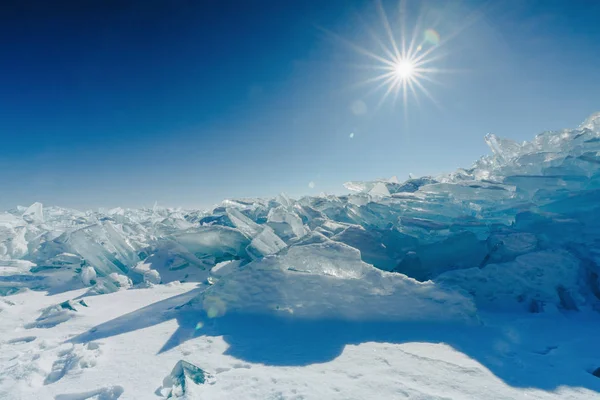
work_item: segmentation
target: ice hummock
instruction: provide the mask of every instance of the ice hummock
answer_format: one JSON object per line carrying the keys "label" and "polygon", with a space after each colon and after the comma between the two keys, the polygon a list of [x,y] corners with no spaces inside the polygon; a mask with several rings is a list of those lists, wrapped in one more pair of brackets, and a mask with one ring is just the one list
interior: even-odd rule
{"label": "ice hummock", "polygon": [[[85,212],[36,204],[0,213],[0,294],[5,295],[24,289],[60,291],[88,287],[88,295],[176,281],[212,282],[200,303],[226,310],[286,313],[309,316],[335,313],[350,318],[377,317],[413,318],[413,311],[421,308],[437,313],[439,308],[453,308],[448,316],[468,316],[474,309],[517,309],[524,312],[600,308],[600,113],[596,113],[577,128],[541,133],[528,142],[518,142],[488,134],[484,139],[492,151],[469,167],[436,177],[413,177],[401,183],[397,178],[345,183],[351,193],[339,196],[325,195],[292,199],[284,195],[271,199],[228,199],[206,211],[155,207],[135,210],[121,208]],[[355,302],[365,298],[364,307]]]}

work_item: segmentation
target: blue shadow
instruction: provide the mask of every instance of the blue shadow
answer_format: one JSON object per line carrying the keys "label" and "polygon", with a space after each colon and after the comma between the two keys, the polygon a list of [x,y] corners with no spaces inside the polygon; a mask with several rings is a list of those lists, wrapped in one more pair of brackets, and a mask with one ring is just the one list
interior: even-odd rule
{"label": "blue shadow", "polygon": [[[204,289],[200,288],[153,304],[102,324],[70,340],[78,344],[130,332],[173,319],[177,320],[179,326],[158,353],[166,352],[191,339],[202,336],[222,336],[229,345],[226,354],[247,362],[278,366],[303,366],[331,361],[342,353],[346,345],[356,345],[367,342],[405,343],[414,342],[445,343],[480,363],[509,385],[516,387],[529,387],[552,391],[560,386],[583,387],[600,393],[600,379],[592,375],[586,368],[594,366],[581,364],[587,360],[600,366],[600,349],[595,338],[600,330],[600,320],[595,316],[585,319],[574,316],[527,316],[533,323],[530,330],[519,330],[519,340],[514,339],[515,323],[509,318],[496,325],[479,324],[475,325],[443,323],[415,323],[384,321],[353,321],[334,319],[311,320],[275,315],[255,315],[230,313],[218,318],[209,318],[205,312],[197,310],[188,302]],[[565,318],[564,323],[557,324],[557,318]]]}

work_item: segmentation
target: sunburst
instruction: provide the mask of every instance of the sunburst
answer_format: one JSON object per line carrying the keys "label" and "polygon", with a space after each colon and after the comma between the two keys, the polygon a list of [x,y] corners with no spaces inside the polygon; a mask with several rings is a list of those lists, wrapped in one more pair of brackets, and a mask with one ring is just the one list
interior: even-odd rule
{"label": "sunburst", "polygon": [[406,0],[400,0],[399,9],[399,17],[397,26],[392,26],[380,0],[375,0],[376,5],[386,37],[382,39],[367,25],[367,32],[380,48],[379,52],[371,51],[337,35],[327,32],[359,53],[377,63],[366,67],[376,72],[376,75],[364,81],[358,83],[358,85],[371,84],[375,85],[368,93],[379,92],[383,90],[383,94],[377,106],[378,108],[391,96],[395,105],[400,93],[406,114],[409,96],[419,103],[419,98],[422,94],[440,108],[440,104],[432,95],[427,87],[429,83],[440,84],[438,80],[434,78],[436,74],[459,71],[434,66],[444,55],[440,49],[463,29],[477,18],[476,12],[466,18],[462,27],[442,40],[434,25],[429,27],[424,26],[422,13],[418,17],[411,34],[407,34],[406,9]]}
{"label": "sunburst", "polygon": [[369,82],[380,82],[372,91],[377,91],[386,88],[379,102],[378,107],[385,102],[388,97],[392,94],[395,103],[401,92],[405,112],[410,94],[418,103],[420,94],[424,95],[436,105],[440,106],[425,86],[425,82],[437,82],[431,76],[445,71],[430,65],[442,56],[436,53],[441,44],[440,35],[432,28],[423,30],[421,16],[417,20],[410,38],[406,32],[406,1],[400,1],[399,35],[398,41],[380,0],[376,0],[376,5],[387,36],[388,45],[371,31],[371,35],[379,44],[383,52],[382,56],[366,50],[362,53],[377,61],[378,65],[372,65],[373,69],[380,72]]}

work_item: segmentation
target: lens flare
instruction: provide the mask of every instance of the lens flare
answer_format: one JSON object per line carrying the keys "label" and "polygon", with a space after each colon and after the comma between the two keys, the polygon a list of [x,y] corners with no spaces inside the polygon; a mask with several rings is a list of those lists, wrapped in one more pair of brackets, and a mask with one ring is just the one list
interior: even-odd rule
{"label": "lens flare", "polygon": [[432,45],[439,45],[440,41],[440,36],[438,32],[433,29],[426,29],[424,33],[424,41]]}

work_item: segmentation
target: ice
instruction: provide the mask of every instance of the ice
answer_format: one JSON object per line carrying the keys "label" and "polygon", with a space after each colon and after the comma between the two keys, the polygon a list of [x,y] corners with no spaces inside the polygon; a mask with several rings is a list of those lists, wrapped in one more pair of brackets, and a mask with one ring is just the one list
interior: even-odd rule
{"label": "ice", "polygon": [[83,267],[81,271],[81,279],[84,285],[87,286],[91,286],[95,284],[96,282],[96,273],[93,267]]}
{"label": "ice", "polygon": [[249,254],[252,259],[257,259],[269,255],[274,254],[285,248],[286,244],[283,240],[279,238],[269,226],[265,226],[260,233],[256,235],[246,249],[247,254]]}
{"label": "ice", "polygon": [[390,196],[390,193],[385,184],[381,182],[376,182],[372,189],[370,189],[368,193],[373,196]]}
{"label": "ice", "polygon": [[227,208],[226,211],[227,215],[235,227],[241,232],[248,237],[255,237],[260,233],[261,229],[259,225],[246,216],[240,211],[234,208]]}
{"label": "ice", "polygon": [[246,255],[245,249],[250,243],[250,239],[237,229],[216,225],[202,226],[173,235],[173,240],[177,243],[181,245],[191,253],[201,258],[212,256],[218,260],[223,259],[230,259],[234,257],[241,257]]}
{"label": "ice", "polygon": [[77,316],[77,312],[83,307],[87,307],[87,305],[83,300],[75,301],[69,300],[62,303],[50,306],[42,310],[41,315],[34,321],[25,325],[25,329],[40,328],[51,328],[57,325],[65,322]]}
{"label": "ice", "polygon": [[486,307],[506,309],[527,309],[532,301],[556,307],[564,306],[564,302],[560,297],[565,298],[567,292],[574,305],[585,306],[586,299],[580,294],[584,289],[579,282],[582,270],[580,261],[564,250],[543,250],[522,255],[510,262],[499,264],[490,264],[481,269],[477,268],[457,270],[445,273],[439,276],[437,281],[445,285],[459,286],[472,294],[480,307]]}
{"label": "ice", "polygon": [[179,360],[170,374],[164,379],[161,388],[159,388],[158,393],[166,399],[179,398],[193,398],[189,396],[194,396],[194,387],[198,385],[215,382],[212,376],[193,364],[183,360]]}
{"label": "ice", "polygon": [[41,203],[37,202],[30,206],[23,212],[22,217],[26,222],[35,223],[43,223],[44,221],[43,205]]}
{"label": "ice", "polygon": [[225,261],[217,264],[210,270],[209,281],[212,284],[223,277],[231,274],[235,272],[239,269],[242,264],[243,260],[233,260],[229,261]]}
{"label": "ice", "polygon": [[456,291],[437,288],[432,282],[420,283],[401,274],[383,272],[361,261],[357,250],[340,243],[329,242],[289,248],[287,253],[265,258],[247,265],[244,269],[225,278],[216,285],[205,291],[196,304],[212,317],[230,313],[272,314],[302,318],[330,318],[354,320],[471,320],[476,312],[470,299]]}
{"label": "ice", "polygon": [[[491,151],[471,166],[437,176],[379,179],[367,182],[352,181],[344,184],[351,194],[308,196],[297,199],[281,194],[271,199],[228,199],[206,211],[161,207],[135,209],[117,208],[84,212],[36,203],[0,213],[0,292],[5,295],[27,289],[60,292],[80,287],[92,294],[177,282],[214,283],[208,293],[224,297],[223,303],[229,308],[226,298],[235,294],[232,288],[241,286],[240,298],[247,298],[247,305],[235,298],[231,306],[242,311],[268,309],[248,293],[263,293],[262,300],[301,315],[319,315],[316,302],[323,301],[328,312],[345,316],[414,315],[393,305],[393,301],[422,304],[429,310],[437,310],[431,301],[436,295],[445,296],[468,313],[470,297],[478,307],[517,309],[521,311],[577,310],[600,309],[600,250],[600,113],[594,114],[577,128],[542,133],[523,143],[488,134],[484,138]],[[345,303],[316,292],[338,291]],[[359,292],[369,299],[363,309],[356,301]]]}
{"label": "ice", "polygon": [[[294,213],[287,210],[281,206],[270,210],[268,214],[267,220],[271,227],[282,237],[284,236],[300,238],[306,234],[307,230],[304,226],[300,217]],[[282,235],[278,233],[282,231]]]}
{"label": "ice", "polygon": [[418,241],[413,237],[401,233],[395,229],[383,230],[368,230],[360,226],[352,225],[330,239],[344,243],[359,250],[361,255],[362,260],[378,268],[388,271],[394,269],[405,252],[416,247]]}

